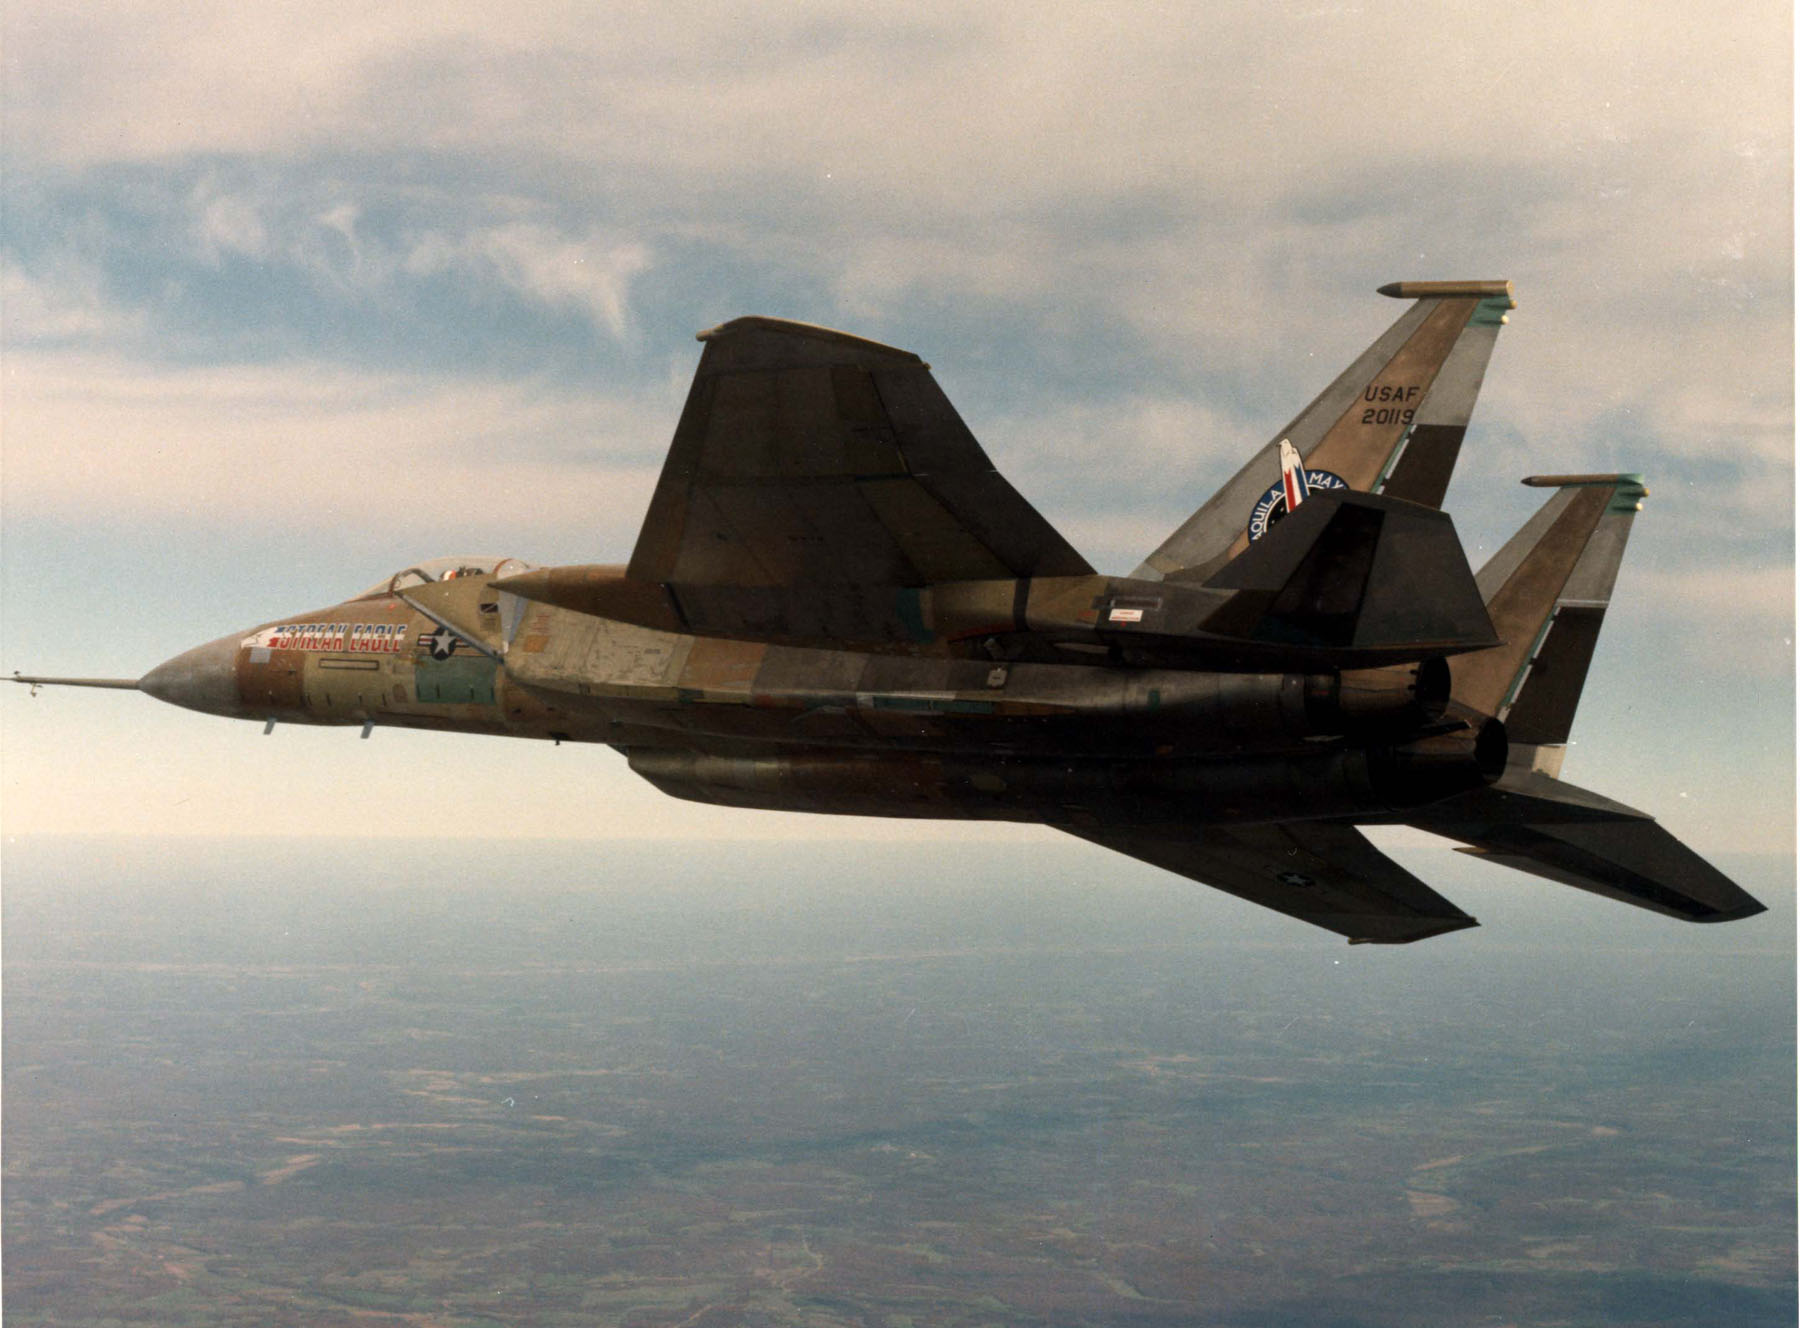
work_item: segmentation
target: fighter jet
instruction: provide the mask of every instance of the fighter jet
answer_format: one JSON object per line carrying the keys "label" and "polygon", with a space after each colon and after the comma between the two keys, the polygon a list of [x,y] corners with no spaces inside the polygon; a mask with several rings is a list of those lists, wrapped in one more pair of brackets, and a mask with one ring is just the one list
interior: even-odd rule
{"label": "fighter jet", "polygon": [[1475,926],[1475,920],[1371,845],[1358,826],[1408,824],[1457,841],[1476,856],[1689,922],[1733,921],[1763,911],[1759,903],[1642,813],[1559,779],[1565,747],[1630,528],[1647,490],[1635,474],[1530,476],[1549,501],[1476,575],[1441,504],[1498,333],[1514,303],[1510,282],[1394,282],[1379,293],[1411,302],[1395,323],[1129,576],[1101,576],[997,471],[917,355],[839,331],[759,316],[712,328],[629,563],[536,568],[509,557],[440,558],[406,567],[338,605],[230,633],[129,680],[16,677],[17,682],[130,687],[181,707],[257,722],[393,726],[611,744],[657,789],[697,802],[825,814],[1038,822],[1360,942],[1403,943]]}

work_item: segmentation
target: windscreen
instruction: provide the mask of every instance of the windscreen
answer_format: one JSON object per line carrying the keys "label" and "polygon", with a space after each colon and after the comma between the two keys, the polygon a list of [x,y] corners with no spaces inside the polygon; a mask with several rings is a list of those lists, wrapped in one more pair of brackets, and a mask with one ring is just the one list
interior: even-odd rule
{"label": "windscreen", "polygon": [[517,558],[477,555],[442,557],[419,562],[395,573],[361,592],[356,598],[364,598],[397,592],[435,582],[473,576],[509,576],[532,570],[533,565]]}

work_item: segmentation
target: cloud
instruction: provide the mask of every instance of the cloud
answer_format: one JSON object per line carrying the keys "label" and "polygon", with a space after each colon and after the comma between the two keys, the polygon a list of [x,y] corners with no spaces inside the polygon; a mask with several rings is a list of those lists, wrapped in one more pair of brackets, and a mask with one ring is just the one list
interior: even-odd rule
{"label": "cloud", "polygon": [[[1149,2],[1025,9],[922,2],[897,12],[844,3],[674,5],[610,11],[602,26],[585,7],[551,4],[500,13],[485,5],[313,5],[66,6],[23,0],[7,7],[12,151],[65,165],[253,151],[268,155],[436,150],[579,162],[596,171],[643,172],[647,179],[807,181],[822,203],[901,216],[1003,216],[1079,198],[1174,190],[1194,199],[1282,195],[1298,182],[1408,190],[1397,170],[1487,162],[1490,199],[1505,193],[1513,170],[1552,163],[1591,192],[1658,187],[1678,195],[1688,180],[1654,179],[1647,160],[1703,171],[1716,153],[1753,164],[1779,186],[1789,133],[1766,113],[1788,96],[1787,62],[1770,52],[1786,33],[1787,7],[1766,2],[1703,15],[1677,4],[1498,9],[1468,0],[1430,10],[1390,2],[1307,12],[1246,2],[1180,10]],[[1762,197],[1712,196],[1733,226]]]}
{"label": "cloud", "polygon": [[575,241],[543,225],[522,222],[476,230],[452,240],[433,231],[420,238],[407,253],[401,268],[409,275],[428,276],[447,271],[460,271],[497,282],[550,308],[578,310],[618,340],[626,339],[629,329],[627,298],[630,279],[650,265],[650,252],[640,243],[609,244],[596,233]]}
{"label": "cloud", "polygon": [[128,361],[16,354],[8,358],[5,511],[10,519],[140,524],[178,513],[183,521],[244,526],[281,538],[378,529],[423,549],[458,532],[511,530],[514,538],[581,539],[587,562],[625,557],[652,489],[679,404],[662,382],[633,396],[568,395],[533,380],[444,380],[314,365],[146,370]]}
{"label": "cloud", "polygon": [[[468,549],[577,560],[625,556],[696,359],[692,331],[744,312],[840,325],[921,352],[1006,475],[1093,559],[1121,571],[1154,545],[1402,310],[1371,291],[1395,278],[1510,276],[1522,305],[1499,344],[1450,503],[1476,561],[1536,505],[1515,480],[1534,471],[1640,469],[1653,487],[1603,648],[1622,694],[1718,675],[1747,721],[1792,701],[1770,630],[1792,621],[1793,428],[1791,7],[1766,0],[1709,13],[1670,3],[1571,7],[1374,3],[1295,10],[1269,4],[871,7],[842,0],[593,8],[579,5],[89,4],[18,0],[0,7],[7,118],[0,232],[5,304],[5,489],[11,597],[22,550],[74,551],[85,574],[184,530],[272,532],[271,553],[234,606],[367,554],[372,530],[409,556]],[[166,608],[158,632],[222,610],[145,572],[129,584]],[[72,600],[49,598],[44,640],[80,634]],[[1696,751],[1713,741],[1706,716],[1669,720]],[[361,585],[381,567],[329,571]],[[1730,806],[1726,831],[1756,819]]]}
{"label": "cloud", "polygon": [[1770,566],[1751,563],[1712,568],[1648,569],[1625,582],[1622,591],[1645,607],[1635,611],[1647,623],[1656,640],[1644,645],[1673,657],[1671,667],[1692,677],[1740,677],[1748,675],[1791,681],[1794,675],[1795,579],[1792,566]]}
{"label": "cloud", "polygon": [[5,329],[9,340],[52,346],[85,345],[136,337],[147,324],[141,312],[119,307],[106,296],[104,278],[98,269],[69,254],[60,254],[39,273],[30,272],[12,259],[0,260],[0,304],[4,305]]}
{"label": "cloud", "polygon": [[[561,367],[594,376],[596,346],[623,349],[634,337],[633,284],[655,266],[651,248],[625,231],[561,215],[555,200],[532,200],[441,182],[419,186],[391,180],[381,162],[209,160],[35,178],[9,200],[5,262],[36,296],[6,327],[10,345],[68,344],[74,311],[82,310],[91,332],[86,344],[158,361],[335,359],[358,367],[485,366],[507,362],[541,372],[549,347]],[[106,306],[121,316],[103,325],[90,316]]]}
{"label": "cloud", "polygon": [[[1030,330],[1021,373],[1101,396],[1187,391],[1229,410],[1248,389],[1285,402],[1316,381],[1307,357],[1335,360],[1367,339],[1369,287],[1400,276],[1512,275],[1536,335],[1508,339],[1520,371],[1488,401],[1532,437],[1578,434],[1622,410],[1668,424],[1676,448],[1755,401],[1753,448],[1780,449],[1791,362],[1791,138],[1784,6],[1753,4],[1702,18],[1675,4],[1558,11],[1380,4],[1295,11],[1263,5],[982,8],[931,2],[896,12],[816,2],[611,11],[603,31],[581,9],[552,4],[501,16],[482,6],[182,8],[9,5],[9,155],[15,176],[49,180],[56,215],[111,183],[141,199],[145,180],[203,178],[181,202],[203,260],[237,256],[277,267],[210,286],[180,269],[163,275],[192,301],[146,295],[183,345],[202,301],[227,342],[231,306],[275,329],[237,344],[418,363],[456,346],[468,361],[504,354],[504,340],[467,330],[505,305],[533,312],[504,331],[555,344],[553,314],[574,315],[612,341],[685,332],[703,320],[645,310],[731,293],[888,337],[942,338],[962,352],[972,325]],[[97,267],[128,262],[146,237],[121,226]],[[283,272],[306,275],[304,313],[288,313]],[[57,251],[48,238],[21,259],[34,271]]]}
{"label": "cloud", "polygon": [[265,214],[268,202],[230,191],[215,175],[210,174],[195,187],[189,202],[196,242],[205,260],[216,267],[228,257],[240,257],[262,262],[271,256],[271,240]]}
{"label": "cloud", "polygon": [[1130,570],[1269,439],[1256,436],[1256,424],[1183,396],[1144,395],[1103,402],[1066,402],[994,418],[981,429],[986,449],[998,467],[1100,570],[1122,574]]}
{"label": "cloud", "polygon": [[612,12],[601,26],[584,7],[550,4],[500,14],[488,6],[228,5],[70,7],[26,0],[8,7],[17,142],[28,154],[68,162],[222,152],[307,153],[322,147],[447,147],[678,169],[735,179],[776,169],[850,185],[897,202],[957,200],[959,212],[1002,212],[1019,198],[1133,190],[1184,176],[1227,189],[1284,188],[1311,175],[1369,179],[1395,163],[1482,160],[1529,165],[1560,158],[1602,185],[1633,181],[1623,157],[1643,145],[1717,145],[1739,155],[1779,163],[1784,131],[1763,113],[1787,94],[1786,64],[1767,45],[1785,33],[1786,7],[1763,2],[1703,16],[1679,5],[1600,4],[1576,12],[1449,3],[1427,13],[1393,2],[1306,13],[1247,2],[1176,11],[1154,3],[1027,9],[924,2],[898,12],[842,3],[674,5]]}

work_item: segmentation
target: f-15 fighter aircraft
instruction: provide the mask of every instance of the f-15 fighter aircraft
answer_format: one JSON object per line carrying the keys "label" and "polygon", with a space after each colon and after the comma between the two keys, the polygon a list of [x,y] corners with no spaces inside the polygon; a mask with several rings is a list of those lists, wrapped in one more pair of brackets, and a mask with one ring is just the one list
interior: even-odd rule
{"label": "f-15 fighter aircraft", "polygon": [[698,335],[705,349],[630,563],[536,568],[510,558],[450,558],[414,564],[333,607],[239,631],[175,657],[136,680],[17,678],[137,689],[179,706],[252,721],[407,727],[607,743],[658,789],[694,801],[796,812],[1039,822],[1361,942],[1408,942],[1476,925],[1475,920],[1370,845],[1357,826],[1403,823],[1451,838],[1483,858],[1690,922],[1744,919],[1763,906],[1640,812],[1559,780],[1564,749],[1643,485],[1636,475],[1531,476],[1549,501],[1476,575],[1440,505],[1512,291],[1510,282],[1395,282],[1380,293],[1411,302],[1396,322],[1129,576],[1102,576],[999,474],[917,355],[840,332],[764,317],[742,317]]}

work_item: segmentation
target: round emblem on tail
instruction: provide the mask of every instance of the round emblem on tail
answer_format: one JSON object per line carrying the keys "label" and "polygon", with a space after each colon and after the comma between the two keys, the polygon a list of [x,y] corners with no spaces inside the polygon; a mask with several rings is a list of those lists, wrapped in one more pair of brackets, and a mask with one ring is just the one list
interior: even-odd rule
{"label": "round emblem on tail", "polygon": [[[1271,527],[1287,515],[1288,509],[1285,480],[1272,486],[1262,495],[1253,508],[1247,527],[1248,539],[1253,542],[1263,537]],[[1325,470],[1309,469],[1304,472],[1307,492],[1329,489],[1349,489],[1345,480],[1333,473]]]}

